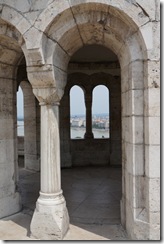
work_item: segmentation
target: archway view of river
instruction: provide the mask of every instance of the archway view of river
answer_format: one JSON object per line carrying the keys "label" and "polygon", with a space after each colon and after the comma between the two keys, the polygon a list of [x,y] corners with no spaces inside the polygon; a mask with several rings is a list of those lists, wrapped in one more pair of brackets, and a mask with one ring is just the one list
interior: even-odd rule
{"label": "archway view of river", "polygon": [[[84,133],[85,135],[86,128],[83,128],[71,127],[71,139],[83,139],[84,137]],[[109,130],[107,129],[103,130],[105,129],[95,129],[93,128],[94,139],[95,138],[109,138]],[[18,121],[17,131],[18,136],[24,136],[24,121]]]}
{"label": "archway view of river", "polygon": [[[85,131],[86,133],[86,128],[83,128],[71,127],[71,139],[83,139],[84,137]],[[94,129],[93,127],[92,131],[94,135],[94,138],[109,138],[109,130],[107,129]]]}

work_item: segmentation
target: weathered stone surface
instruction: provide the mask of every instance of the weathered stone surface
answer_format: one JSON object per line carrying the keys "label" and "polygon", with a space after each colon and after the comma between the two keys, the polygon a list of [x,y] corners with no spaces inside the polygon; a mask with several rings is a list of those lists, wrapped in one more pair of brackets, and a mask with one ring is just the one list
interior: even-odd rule
{"label": "weathered stone surface", "polygon": [[31,224],[31,235],[36,238],[42,240],[62,240],[67,232],[69,223],[69,218],[67,210],[65,203],[65,200],[59,197],[55,196],[55,200],[51,199],[51,195],[49,198],[49,195],[45,202],[41,203],[41,199],[38,199],[38,200]]}
{"label": "weathered stone surface", "polygon": [[[42,130],[41,147],[41,192],[55,194],[59,197],[61,190],[60,173],[60,149],[59,128],[62,132],[61,136],[62,158],[65,154],[64,166],[69,167],[73,164],[71,160],[83,162],[84,148],[86,160],[91,160],[89,147],[95,150],[94,158],[104,163],[109,162],[115,166],[122,164],[123,171],[122,176],[123,185],[121,210],[122,222],[127,230],[128,234],[132,239],[149,240],[159,239],[159,226],[160,152],[159,146],[160,140],[160,44],[159,38],[160,34],[159,11],[160,5],[159,1],[149,0],[75,0],[47,0],[28,1],[14,0],[0,0],[0,150],[0,218],[20,210],[20,201],[17,186],[18,175],[17,168],[16,109],[16,91],[19,85],[17,70],[22,68],[28,72],[24,77],[28,78],[33,90],[29,96],[23,96],[27,100],[25,106],[25,126],[25,153],[29,168],[35,169],[39,168],[39,148],[40,140],[39,121],[40,117],[38,106],[35,102],[34,94],[42,106],[41,126]],[[79,78],[73,84],[81,83],[82,87],[87,80],[86,90],[91,88],[92,83],[99,85],[100,81],[110,89],[111,133],[110,143],[105,145],[97,143],[84,146],[82,141],[71,146],[74,151],[74,157],[71,156],[71,149],[69,141],[69,93],[65,94],[68,82],[68,74],[79,73]],[[68,217],[64,197],[58,205],[55,200],[50,208],[48,200],[39,198],[31,227],[33,235],[41,239],[62,239],[68,228]],[[100,64],[98,56],[96,64],[83,64],[83,68],[74,64],[68,65],[74,53],[85,45],[93,45],[101,45],[110,49],[117,55],[120,66],[112,68]],[[63,111],[64,117],[60,128],[58,121],[58,108],[61,98],[67,97]],[[97,152],[95,147],[105,149],[103,153],[104,161]],[[109,80],[105,80],[104,73],[120,77],[114,80],[110,75]],[[91,81],[86,79],[86,74],[93,76]],[[95,81],[94,73],[99,73]],[[117,82],[121,78],[121,84]]]}

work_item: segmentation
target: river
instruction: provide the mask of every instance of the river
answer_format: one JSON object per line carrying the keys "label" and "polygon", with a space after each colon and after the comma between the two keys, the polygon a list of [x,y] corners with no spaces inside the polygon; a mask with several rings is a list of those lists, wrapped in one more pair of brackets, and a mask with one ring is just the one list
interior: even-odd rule
{"label": "river", "polygon": [[[85,128],[79,128],[71,127],[71,138],[73,139],[77,138],[81,139],[79,138],[84,138],[85,130]],[[99,129],[93,129],[94,138],[109,138],[109,130]],[[18,136],[24,136],[24,121],[19,121],[21,120],[17,121],[17,131]]]}

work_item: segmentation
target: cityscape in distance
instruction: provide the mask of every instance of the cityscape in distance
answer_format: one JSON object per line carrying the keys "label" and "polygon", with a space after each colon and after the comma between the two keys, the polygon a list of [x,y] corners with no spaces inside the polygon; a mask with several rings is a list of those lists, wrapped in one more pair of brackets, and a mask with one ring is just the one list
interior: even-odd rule
{"label": "cityscape in distance", "polygon": [[[92,119],[92,131],[94,135],[94,138],[109,138],[110,136],[110,129],[109,131],[110,126],[110,122],[109,113],[103,113],[101,114],[93,114]],[[83,139],[86,131],[86,119],[85,115],[71,115],[70,119],[71,135],[71,139]]]}
{"label": "cityscape in distance", "polygon": [[[110,122],[109,113],[104,113],[100,114],[93,114],[92,119],[92,129],[94,136],[94,138],[109,138],[110,136]],[[70,123],[71,139],[83,139],[86,131],[86,119],[85,115],[71,115],[70,118]],[[18,116],[17,119],[17,124],[18,136],[24,136],[24,120],[23,116]]]}

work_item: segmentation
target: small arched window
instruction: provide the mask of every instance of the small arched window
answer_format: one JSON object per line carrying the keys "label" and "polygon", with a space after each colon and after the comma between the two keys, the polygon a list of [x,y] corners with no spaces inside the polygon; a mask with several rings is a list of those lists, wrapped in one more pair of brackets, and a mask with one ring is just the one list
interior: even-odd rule
{"label": "small arched window", "polygon": [[110,104],[109,97],[109,90],[106,86],[102,85],[97,85],[93,90],[92,110],[92,131],[94,135],[94,138],[109,138],[110,136],[110,117],[109,102]]}
{"label": "small arched window", "polygon": [[20,86],[19,85],[19,89],[17,93],[17,135],[20,136],[24,136],[24,103],[23,92]]}
{"label": "small arched window", "polygon": [[84,94],[83,90],[79,86],[75,85],[71,88],[70,93],[70,129],[71,139],[83,139],[86,129],[86,116],[84,98]]}

